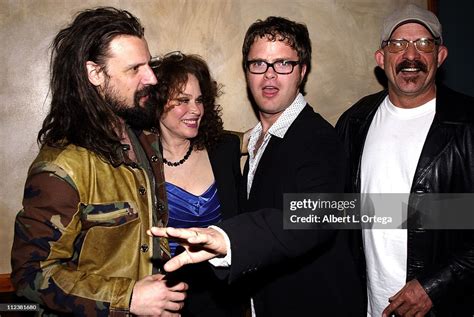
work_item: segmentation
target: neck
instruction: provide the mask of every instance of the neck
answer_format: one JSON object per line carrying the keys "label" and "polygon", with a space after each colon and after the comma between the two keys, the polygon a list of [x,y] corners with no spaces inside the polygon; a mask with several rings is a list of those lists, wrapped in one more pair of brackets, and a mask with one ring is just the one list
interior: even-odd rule
{"label": "neck", "polygon": [[265,134],[278,119],[281,115],[283,112],[276,113],[274,114],[270,114],[261,112],[259,113],[260,121],[260,122],[262,126],[262,134]]}
{"label": "neck", "polygon": [[418,94],[410,95],[403,94],[398,94],[391,89],[389,89],[389,96],[390,100],[396,107],[409,109],[418,107],[425,104],[430,101],[436,97],[436,86],[434,85],[426,91]]}
{"label": "neck", "polygon": [[167,137],[163,134],[161,138],[161,141],[164,154],[168,160],[174,160],[172,159],[182,158],[183,155],[187,152],[189,148],[191,143],[189,139],[183,139],[173,138]]}
{"label": "neck", "polygon": [[127,144],[130,146],[130,150],[127,153],[129,159],[135,162],[137,161],[137,160],[134,149],[129,136],[126,129],[126,125],[123,119],[120,118],[119,121],[121,125],[118,127],[116,127],[116,131],[120,138],[122,144]]}

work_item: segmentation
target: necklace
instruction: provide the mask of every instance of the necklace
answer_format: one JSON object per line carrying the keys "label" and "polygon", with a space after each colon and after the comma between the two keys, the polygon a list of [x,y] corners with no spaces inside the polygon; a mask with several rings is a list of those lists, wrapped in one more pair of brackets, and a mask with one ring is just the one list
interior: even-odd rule
{"label": "necklace", "polygon": [[167,165],[171,167],[176,167],[182,164],[188,159],[191,154],[193,148],[192,143],[191,141],[188,150],[182,159],[176,162],[171,162],[164,158],[163,153],[161,142],[160,143],[160,151],[162,155],[163,159],[163,162]]}

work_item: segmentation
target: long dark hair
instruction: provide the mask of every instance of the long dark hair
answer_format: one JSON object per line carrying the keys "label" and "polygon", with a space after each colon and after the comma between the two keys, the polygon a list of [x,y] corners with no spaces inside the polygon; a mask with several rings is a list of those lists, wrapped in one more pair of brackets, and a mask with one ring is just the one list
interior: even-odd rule
{"label": "long dark hair", "polygon": [[105,64],[108,57],[110,42],[116,37],[122,35],[129,35],[142,38],[144,34],[144,29],[137,18],[127,11],[108,7],[101,7],[87,10],[78,13],[73,22],[58,33],[51,45],[52,51],[50,63],[50,87],[52,96],[50,112],[46,117],[40,130],[37,139],[40,144],[56,147],[63,147],[69,144],[74,144],[85,148],[96,153],[101,157],[115,165],[121,162],[117,150],[120,146],[120,138],[115,129],[119,125],[117,117],[94,86],[89,82],[87,73],[86,62],[93,61],[105,70]]}
{"label": "long dark hair", "polygon": [[188,80],[188,74],[194,75],[198,80],[203,100],[204,113],[201,120],[197,136],[192,141],[196,149],[201,150],[205,148],[210,149],[219,141],[223,131],[223,123],[221,117],[221,109],[220,105],[216,104],[216,99],[221,93],[221,87],[211,76],[207,63],[199,55],[186,55],[176,51],[177,54],[173,54],[160,60],[156,65],[152,65],[156,76],[158,79],[158,84],[152,88],[152,97],[150,102],[156,102],[157,106],[157,121],[165,110],[164,108],[169,100],[184,90]]}
{"label": "long dark hair", "polygon": [[311,70],[311,62],[312,48],[308,30],[306,25],[292,21],[282,17],[271,16],[264,20],[258,20],[250,26],[245,35],[242,50],[243,59],[242,64],[245,72],[248,54],[252,45],[257,38],[267,38],[271,41],[281,41],[285,42],[296,51],[301,64],[306,65],[306,73],[299,88],[300,92],[305,96],[305,85],[309,74]]}

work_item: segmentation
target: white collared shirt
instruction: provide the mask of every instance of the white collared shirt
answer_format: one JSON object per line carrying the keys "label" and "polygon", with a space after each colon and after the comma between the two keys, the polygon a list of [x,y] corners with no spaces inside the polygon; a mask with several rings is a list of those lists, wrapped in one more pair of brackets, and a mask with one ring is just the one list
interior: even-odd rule
{"label": "white collared shirt", "polygon": [[307,104],[303,96],[300,92],[289,107],[285,109],[273,125],[268,130],[261,145],[255,154],[256,144],[262,132],[262,125],[260,121],[252,130],[250,135],[248,148],[249,158],[249,169],[247,181],[247,199],[249,196],[255,173],[261,158],[272,136],[283,138],[293,122]]}

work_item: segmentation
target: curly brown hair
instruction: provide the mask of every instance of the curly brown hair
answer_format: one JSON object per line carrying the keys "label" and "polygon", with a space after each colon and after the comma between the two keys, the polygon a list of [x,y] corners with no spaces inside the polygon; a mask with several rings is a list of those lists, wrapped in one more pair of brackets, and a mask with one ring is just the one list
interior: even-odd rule
{"label": "curly brown hair", "polygon": [[221,106],[216,104],[216,100],[221,94],[221,86],[212,77],[207,64],[199,55],[186,55],[179,52],[173,52],[151,64],[159,83],[152,88],[152,96],[150,102],[156,103],[157,107],[157,121],[163,113],[165,105],[178,94],[184,91],[187,83],[189,74],[194,75],[198,80],[202,96],[204,111],[199,127],[197,136],[191,140],[195,148],[199,150],[213,148],[221,137],[223,130],[223,123],[221,117]]}

